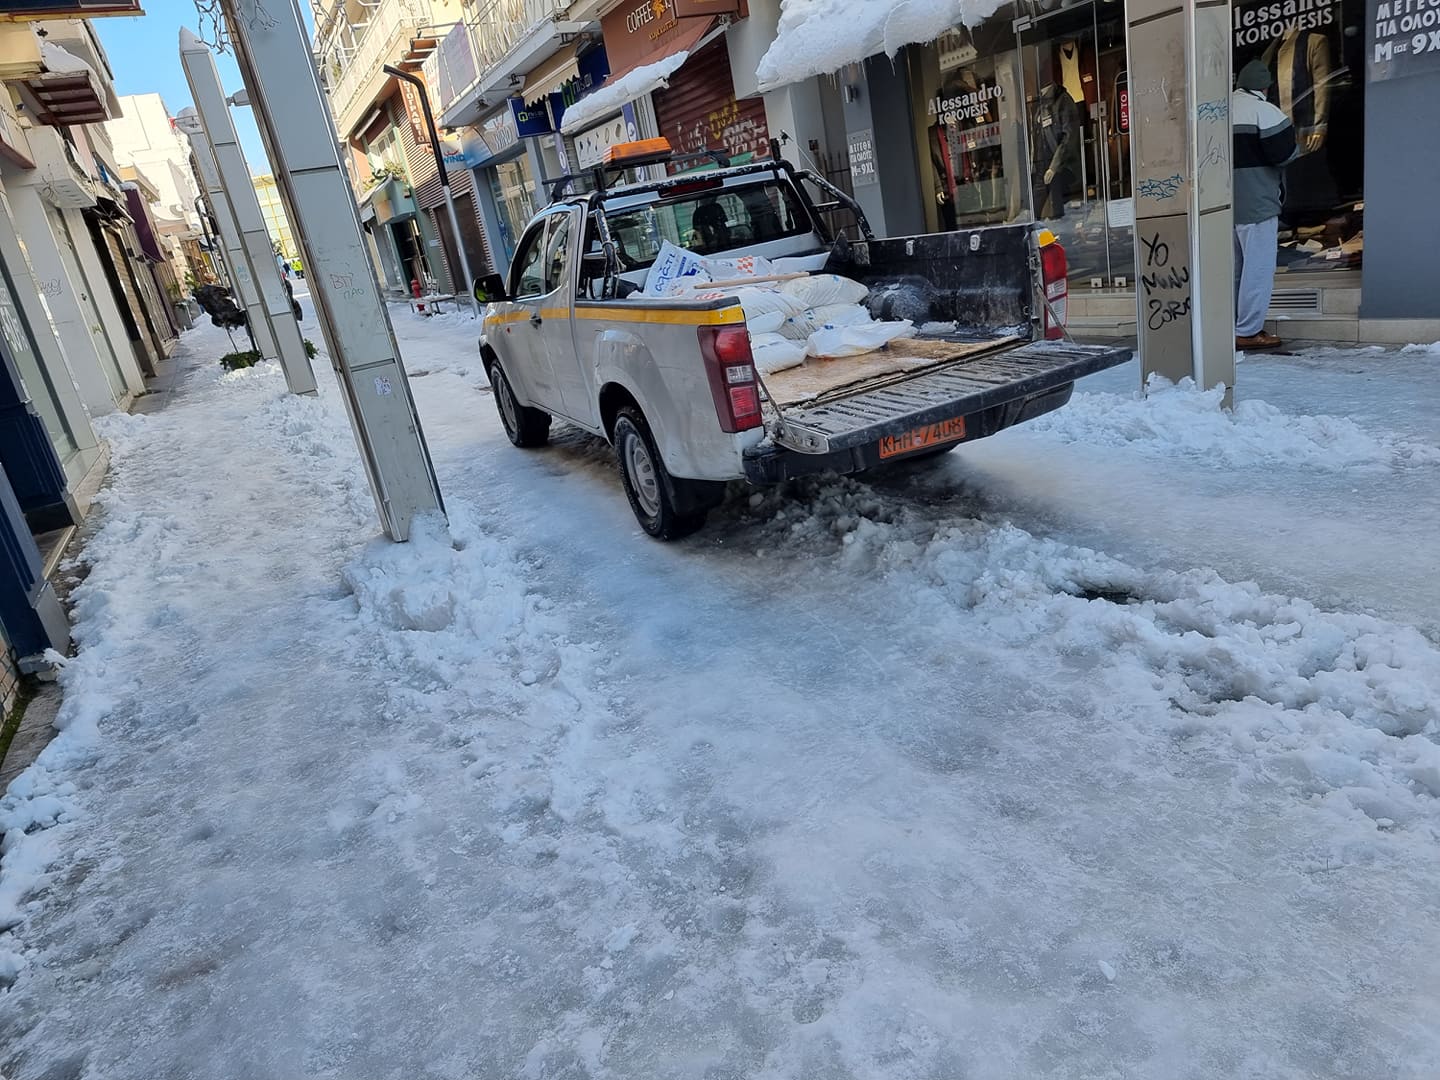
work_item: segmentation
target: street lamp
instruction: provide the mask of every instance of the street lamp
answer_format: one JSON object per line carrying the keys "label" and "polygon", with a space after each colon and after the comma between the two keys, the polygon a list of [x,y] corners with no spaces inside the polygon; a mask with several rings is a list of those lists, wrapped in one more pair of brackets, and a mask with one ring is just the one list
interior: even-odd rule
{"label": "street lamp", "polygon": [[[475,279],[472,275],[460,230],[448,177],[448,171],[424,83],[414,75],[387,64],[381,69],[387,74],[395,77],[411,85],[417,92],[441,183],[452,232],[461,263],[464,290],[470,304],[474,304],[473,288]],[[457,295],[463,290],[456,289]]]}

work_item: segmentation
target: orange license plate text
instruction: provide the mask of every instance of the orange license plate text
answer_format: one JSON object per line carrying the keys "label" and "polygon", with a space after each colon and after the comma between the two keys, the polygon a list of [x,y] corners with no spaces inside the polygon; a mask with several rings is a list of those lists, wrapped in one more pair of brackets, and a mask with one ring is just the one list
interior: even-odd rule
{"label": "orange license plate text", "polygon": [[909,453],[950,442],[962,440],[965,436],[965,417],[957,417],[913,429],[898,436],[882,438],[879,442],[879,457],[884,459]]}

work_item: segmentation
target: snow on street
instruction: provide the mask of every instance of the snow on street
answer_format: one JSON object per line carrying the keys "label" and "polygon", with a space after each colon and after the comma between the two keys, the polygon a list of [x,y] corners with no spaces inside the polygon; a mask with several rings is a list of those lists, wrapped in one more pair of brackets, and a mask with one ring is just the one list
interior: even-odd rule
{"label": "snow on street", "polygon": [[1007,1078],[1421,1078],[1440,1074],[1440,899],[1439,419],[1431,403],[1440,354],[1351,351],[1245,361],[1233,420],[1191,390],[1132,400],[1133,364],[1088,380],[1066,411],[928,463],[735,495],[690,542],[653,543],[633,521],[606,446],[568,429],[540,452],[511,448],[495,416],[467,315],[423,319],[393,311],[450,515],[399,546],[378,540],[373,506],[330,372],[318,401],[289,398],[275,366],[222,376],[223,333],[206,325],[181,339],[194,370],[168,410],[106,423],[115,463],[75,598],[79,653],[64,670],[63,733],[0,802],[0,1072],[11,1080],[159,1078]]}

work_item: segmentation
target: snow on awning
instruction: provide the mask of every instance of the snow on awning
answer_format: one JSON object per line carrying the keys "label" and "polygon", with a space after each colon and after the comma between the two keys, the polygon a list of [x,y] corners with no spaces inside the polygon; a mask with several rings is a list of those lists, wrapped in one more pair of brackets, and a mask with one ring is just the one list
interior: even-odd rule
{"label": "snow on awning", "polygon": [[668,86],[668,78],[688,60],[689,52],[684,50],[670,54],[656,62],[635,68],[569,107],[564,114],[561,129],[563,134],[571,134],[589,126],[637,97]]}
{"label": "snow on awning", "polygon": [[49,126],[78,125],[101,122],[112,118],[102,82],[89,64],[60,46],[48,41],[41,41],[41,56],[46,70],[17,81],[14,86],[35,122]]}
{"label": "snow on awning", "polygon": [[828,74],[882,52],[892,57],[904,45],[932,41],[955,26],[974,26],[995,13],[1006,0],[899,0],[893,4],[882,0],[782,0],[777,35],[757,67],[759,90],[766,91],[822,74]]}

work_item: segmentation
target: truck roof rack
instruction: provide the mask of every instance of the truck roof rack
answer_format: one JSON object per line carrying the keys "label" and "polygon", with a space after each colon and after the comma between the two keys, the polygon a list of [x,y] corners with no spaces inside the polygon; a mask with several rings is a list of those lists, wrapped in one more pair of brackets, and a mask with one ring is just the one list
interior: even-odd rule
{"label": "truck roof rack", "polygon": [[626,169],[655,164],[680,165],[697,162],[707,161],[722,169],[731,167],[730,157],[723,150],[712,150],[707,148],[694,153],[679,155],[666,151],[653,153],[604,165],[599,165],[589,170],[565,174],[551,182],[551,203],[558,202],[566,195],[575,181],[584,178],[590,178],[597,192],[604,193],[609,190]]}

